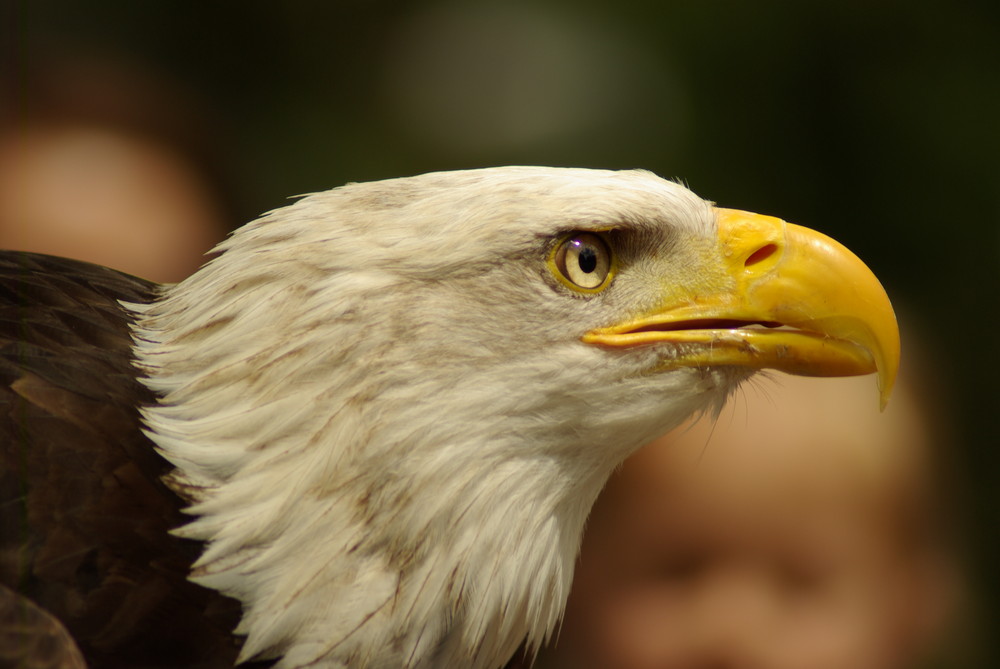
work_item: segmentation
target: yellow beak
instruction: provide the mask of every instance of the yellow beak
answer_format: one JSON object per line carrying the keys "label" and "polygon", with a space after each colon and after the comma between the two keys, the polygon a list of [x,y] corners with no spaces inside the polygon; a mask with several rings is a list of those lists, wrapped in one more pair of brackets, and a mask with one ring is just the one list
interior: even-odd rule
{"label": "yellow beak", "polygon": [[881,406],[887,403],[898,370],[900,349],[898,328],[891,304],[881,284],[863,262],[838,242],[819,233],[772,217],[734,210],[716,209],[723,271],[720,285],[705,292],[693,291],[683,295],[665,295],[662,308],[632,320],[586,333],[582,341],[615,348],[667,343],[675,344],[675,354],[666,363],[668,367],[733,365],[776,369],[804,376],[848,376],[878,372]]}

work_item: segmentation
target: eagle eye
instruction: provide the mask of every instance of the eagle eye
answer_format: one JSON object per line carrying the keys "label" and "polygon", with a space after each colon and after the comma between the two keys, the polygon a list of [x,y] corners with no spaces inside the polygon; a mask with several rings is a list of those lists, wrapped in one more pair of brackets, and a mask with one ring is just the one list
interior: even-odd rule
{"label": "eagle eye", "polygon": [[563,238],[556,246],[550,258],[550,265],[558,279],[567,286],[581,292],[598,292],[607,286],[613,274],[614,260],[611,250],[606,240],[599,234],[587,232],[574,232]]}

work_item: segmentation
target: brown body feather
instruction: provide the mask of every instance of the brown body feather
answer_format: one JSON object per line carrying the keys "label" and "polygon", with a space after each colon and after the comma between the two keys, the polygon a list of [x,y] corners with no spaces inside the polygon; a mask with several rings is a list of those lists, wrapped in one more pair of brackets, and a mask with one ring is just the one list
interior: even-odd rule
{"label": "brown body feather", "polygon": [[[169,468],[141,431],[137,407],[156,400],[137,380],[131,361],[129,315],[116,301],[148,302],[157,296],[157,285],[101,267],[75,261],[23,253],[4,252],[0,254],[0,586],[0,610],[11,617],[0,621],[0,663],[17,661],[20,666],[74,666],[49,662],[44,656],[67,637],[53,630],[53,617],[62,622],[92,668],[232,667],[240,641],[230,633],[239,619],[239,603],[187,581],[185,577],[202,545],[172,537],[168,531],[184,523],[183,502],[160,481]],[[37,615],[25,598],[50,615]],[[26,648],[41,648],[28,658]]]}

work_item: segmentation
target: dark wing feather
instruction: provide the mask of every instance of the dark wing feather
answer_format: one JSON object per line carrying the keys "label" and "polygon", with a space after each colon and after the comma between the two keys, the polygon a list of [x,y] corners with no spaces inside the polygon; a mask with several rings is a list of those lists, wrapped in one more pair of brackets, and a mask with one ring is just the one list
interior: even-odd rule
{"label": "dark wing feather", "polygon": [[172,537],[168,531],[184,523],[181,500],[160,481],[169,468],[142,433],[136,407],[156,399],[137,381],[130,354],[129,315],[117,301],[148,302],[156,298],[157,285],[104,268],[76,261],[24,253],[0,252],[0,582],[57,618],[75,640],[91,667],[208,667],[232,667],[239,647],[231,632],[239,618],[239,603],[188,582],[186,575],[201,545]]}
{"label": "dark wing feather", "polygon": [[86,669],[82,654],[65,628],[55,617],[37,606],[25,597],[0,584],[0,667],[16,667],[20,669]]}

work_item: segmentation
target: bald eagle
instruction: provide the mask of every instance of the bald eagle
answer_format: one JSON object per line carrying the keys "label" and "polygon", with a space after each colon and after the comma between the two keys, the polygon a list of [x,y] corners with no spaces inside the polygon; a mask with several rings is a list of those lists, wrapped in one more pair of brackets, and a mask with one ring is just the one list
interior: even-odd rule
{"label": "bald eagle", "polygon": [[500,668],[520,646],[530,650],[545,642],[560,620],[588,511],[611,472],[631,452],[696,412],[715,411],[738,384],[763,367],[816,376],[877,373],[884,403],[898,365],[898,330],[887,296],[869,269],[827,236],[768,217],[717,208],[685,188],[647,172],[509,167],[444,173],[346,186],[306,197],[237,230],[202,269],[180,284],[162,286],[85,263],[22,253],[2,255],[2,468],[0,472],[0,661],[35,666],[79,666],[106,667],[200,667]]}

